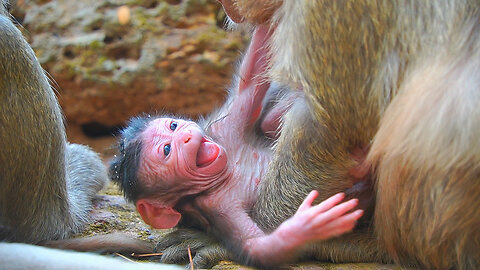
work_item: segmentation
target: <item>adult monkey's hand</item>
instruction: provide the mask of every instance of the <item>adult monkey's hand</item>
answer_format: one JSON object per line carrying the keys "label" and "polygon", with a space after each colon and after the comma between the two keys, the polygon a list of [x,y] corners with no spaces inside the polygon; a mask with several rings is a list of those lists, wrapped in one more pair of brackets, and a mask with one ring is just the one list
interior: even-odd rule
{"label": "adult monkey's hand", "polygon": [[230,19],[236,23],[240,23],[243,22],[244,18],[239,14],[236,8],[233,0],[218,0],[223,6],[225,12]]}
{"label": "adult monkey's hand", "polygon": [[240,1],[236,0],[217,0],[222,4],[224,8],[225,12],[232,21],[236,23],[241,23],[245,21],[255,24],[262,24],[266,22],[270,19],[277,8],[281,5],[283,1],[279,0],[244,0]]}

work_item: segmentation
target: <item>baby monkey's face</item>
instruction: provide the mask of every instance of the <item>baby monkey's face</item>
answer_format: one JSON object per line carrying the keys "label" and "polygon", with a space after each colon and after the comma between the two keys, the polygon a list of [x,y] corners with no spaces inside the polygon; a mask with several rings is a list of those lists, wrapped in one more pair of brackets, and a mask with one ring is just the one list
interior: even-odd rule
{"label": "baby monkey's face", "polygon": [[144,144],[139,171],[143,178],[153,180],[160,179],[170,184],[175,184],[179,181],[191,181],[197,184],[200,181],[214,181],[218,175],[226,169],[227,159],[224,148],[205,135],[202,129],[194,122],[181,119],[164,118],[160,118],[152,121],[142,135],[142,139]]}

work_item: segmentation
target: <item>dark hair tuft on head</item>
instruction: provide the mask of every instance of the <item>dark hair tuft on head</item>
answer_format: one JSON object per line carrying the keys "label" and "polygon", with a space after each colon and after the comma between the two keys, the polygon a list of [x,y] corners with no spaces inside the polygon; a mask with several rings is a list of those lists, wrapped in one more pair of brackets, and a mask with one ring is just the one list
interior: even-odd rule
{"label": "dark hair tuft on head", "polygon": [[143,115],[130,119],[126,128],[121,131],[117,143],[119,154],[118,156],[117,154],[111,163],[109,170],[111,179],[118,185],[119,185],[124,194],[125,198],[129,201],[134,202],[139,199],[138,197],[143,194],[142,189],[137,177],[143,143],[140,138],[140,135],[146,128],[151,121],[157,118],[149,115]]}

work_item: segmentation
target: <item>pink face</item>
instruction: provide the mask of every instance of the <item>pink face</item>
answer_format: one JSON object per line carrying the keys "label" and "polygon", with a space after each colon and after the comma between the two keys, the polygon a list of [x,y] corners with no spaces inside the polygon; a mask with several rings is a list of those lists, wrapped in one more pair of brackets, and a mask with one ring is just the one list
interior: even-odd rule
{"label": "pink face", "polygon": [[201,188],[201,186],[207,186],[220,177],[226,169],[227,163],[227,157],[224,148],[205,136],[202,130],[195,122],[178,119],[164,118],[153,120],[142,134],[144,144],[141,163],[139,170],[141,176],[148,181],[165,181],[170,185],[191,182],[197,188]]}

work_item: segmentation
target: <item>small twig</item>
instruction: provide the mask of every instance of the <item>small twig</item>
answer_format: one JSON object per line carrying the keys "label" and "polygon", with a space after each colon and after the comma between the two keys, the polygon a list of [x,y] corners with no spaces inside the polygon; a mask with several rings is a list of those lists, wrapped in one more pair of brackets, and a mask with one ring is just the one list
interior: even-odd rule
{"label": "small twig", "polygon": [[190,246],[188,246],[188,253],[190,264],[190,270],[194,270],[193,262],[191,253]]}
{"label": "small twig", "polygon": [[128,261],[135,263],[138,263],[128,258],[121,254],[117,253],[114,254]]}
{"label": "small twig", "polygon": [[131,253],[131,256],[134,257],[145,257],[160,256],[164,254],[162,253],[155,253],[141,254]]}

